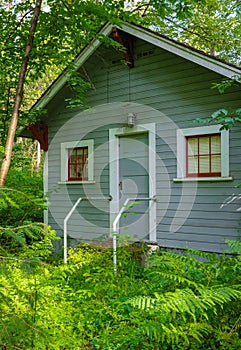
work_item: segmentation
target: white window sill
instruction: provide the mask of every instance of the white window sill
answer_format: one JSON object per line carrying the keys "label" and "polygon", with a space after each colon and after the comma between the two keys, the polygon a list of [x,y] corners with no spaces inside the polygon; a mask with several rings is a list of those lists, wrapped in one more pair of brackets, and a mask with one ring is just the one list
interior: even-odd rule
{"label": "white window sill", "polygon": [[173,182],[206,182],[214,182],[229,181],[233,181],[233,178],[231,177],[199,177],[195,178],[175,178],[174,177]]}
{"label": "white window sill", "polygon": [[58,184],[63,185],[69,185],[84,184],[94,184],[97,182],[95,181],[89,180],[91,181],[62,181],[58,182]]}

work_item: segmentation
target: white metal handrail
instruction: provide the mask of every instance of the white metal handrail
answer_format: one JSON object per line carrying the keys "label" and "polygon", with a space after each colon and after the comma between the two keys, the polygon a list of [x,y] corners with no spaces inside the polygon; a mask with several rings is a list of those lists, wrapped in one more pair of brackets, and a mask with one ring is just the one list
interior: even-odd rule
{"label": "white metal handrail", "polygon": [[117,226],[120,219],[123,213],[126,209],[127,205],[130,201],[151,201],[156,201],[156,197],[154,195],[153,197],[143,198],[127,198],[124,203],[118,214],[113,222],[113,227],[112,225],[113,231],[113,256],[114,272],[117,273],[117,234],[118,234],[117,230]]}
{"label": "white metal handrail", "polygon": [[110,196],[106,197],[79,197],[71,209],[66,216],[64,220],[64,262],[66,265],[67,261],[67,252],[68,248],[67,239],[67,223],[74,211],[78,205],[82,200],[93,200],[91,199],[98,200],[109,200],[109,201],[113,198]]}

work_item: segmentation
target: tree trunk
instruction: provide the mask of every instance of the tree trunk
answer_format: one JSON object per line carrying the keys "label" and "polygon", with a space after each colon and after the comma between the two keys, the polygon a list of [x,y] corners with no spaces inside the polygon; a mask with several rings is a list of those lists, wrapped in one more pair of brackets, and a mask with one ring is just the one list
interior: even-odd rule
{"label": "tree trunk", "polygon": [[34,13],[31,22],[27,43],[25,48],[25,52],[19,72],[18,82],[14,104],[13,111],[9,127],[4,156],[1,167],[0,174],[0,186],[4,186],[8,172],[11,160],[12,154],[13,144],[17,126],[19,113],[19,109],[21,106],[23,95],[23,90],[27,68],[29,60],[29,56],[33,46],[33,42],[36,29],[41,6],[42,0],[36,0],[35,4]]}

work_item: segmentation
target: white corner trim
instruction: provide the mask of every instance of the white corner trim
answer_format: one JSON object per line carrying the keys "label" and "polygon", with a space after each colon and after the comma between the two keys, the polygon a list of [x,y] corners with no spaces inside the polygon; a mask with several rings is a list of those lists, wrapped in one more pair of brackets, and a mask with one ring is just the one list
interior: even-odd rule
{"label": "white corner trim", "polygon": [[[109,129],[109,162],[110,166],[109,170],[110,176],[109,184],[110,188],[110,194],[112,197],[112,201],[110,201],[110,218],[111,230],[113,222],[117,215],[120,209],[119,204],[119,137],[126,135],[133,135],[137,133],[144,132],[148,132],[149,154],[149,172],[150,176],[149,185],[149,196],[153,198],[156,194],[156,127],[155,123],[149,123],[147,124],[139,125],[132,128],[125,127],[119,128]],[[150,205],[149,216],[149,230],[150,234],[149,239],[152,241],[156,241],[156,202],[152,201]]]}
{"label": "white corner trim", "polygon": [[[46,198],[47,201],[48,199],[48,166],[48,151],[46,151],[44,155],[44,162],[43,181],[44,195]],[[48,207],[45,211],[44,209],[44,224],[47,225],[48,225]]]}
{"label": "white corner trim", "polygon": [[[229,130],[221,130],[220,132],[221,125],[217,124],[219,125],[214,125],[197,127],[182,129],[177,129],[177,177],[173,180],[174,182],[187,181],[209,181],[213,181],[217,181],[218,178],[221,181],[229,181],[233,179],[229,175]],[[202,178],[186,178],[186,136],[195,136],[213,134],[215,133],[221,133],[221,177],[213,177]]]}
{"label": "white corner trim", "polygon": [[[61,183],[69,184],[72,183],[76,183],[74,184],[80,183],[93,182],[94,180],[94,142],[93,138],[88,140],[74,141],[61,143]],[[72,148],[76,148],[77,147],[88,147],[88,181],[68,181],[68,149]]]}

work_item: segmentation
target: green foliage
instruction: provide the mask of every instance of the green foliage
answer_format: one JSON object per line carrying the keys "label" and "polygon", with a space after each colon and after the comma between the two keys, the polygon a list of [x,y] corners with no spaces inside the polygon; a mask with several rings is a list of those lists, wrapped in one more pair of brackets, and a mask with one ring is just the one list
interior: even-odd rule
{"label": "green foliage", "polygon": [[[182,344],[182,348],[190,348],[191,344],[193,349],[209,349],[213,340],[218,337],[220,341],[214,348],[221,348],[222,341],[227,347],[229,335],[224,330],[230,329],[227,325],[219,327],[224,321],[225,312],[231,312],[236,313],[235,307],[237,307],[235,300],[240,300],[240,261],[229,257],[216,257],[212,254],[202,254],[195,252],[196,256],[182,256],[163,251],[160,255],[156,255],[151,261],[149,269],[149,276],[151,284],[157,284],[159,288],[148,296],[138,297],[131,299],[131,304],[142,310],[146,310],[152,318],[158,318],[159,322],[155,324],[157,328],[153,334],[153,325],[145,324],[144,331],[148,334],[152,334],[153,338],[158,341],[162,340],[170,344]],[[236,349],[239,343],[238,334],[233,345],[230,349]],[[207,261],[203,262],[196,259],[198,254]],[[239,322],[238,313],[235,320]]]}
{"label": "green foliage", "polygon": [[142,2],[143,6],[140,9],[142,16],[149,21],[152,15],[152,26],[161,33],[186,44],[188,44],[209,54],[219,57],[233,63],[240,64],[240,50],[239,39],[241,28],[240,24],[241,8],[240,2],[233,0],[178,1],[172,0],[159,1],[155,0],[150,2],[150,6],[144,6],[145,1]]}
{"label": "green foliage", "polygon": [[151,349],[188,349],[192,350],[239,349],[241,344],[239,335],[240,325],[240,275],[241,265],[239,257],[219,256],[189,251],[185,256],[165,251],[150,256],[147,267],[143,267],[133,258],[132,249],[124,248],[118,249],[118,274],[114,274],[112,262],[112,250],[83,244],[76,249],[70,250],[68,264],[43,264],[34,259],[0,259],[0,308],[2,316],[0,320],[0,342],[8,349],[74,349],[128,350]]}
{"label": "green foliage", "polygon": [[7,255],[17,255],[22,257],[26,256],[29,257],[33,257],[48,258],[52,255],[53,249],[52,241],[57,239],[56,232],[51,229],[52,228],[41,223],[34,223],[30,222],[17,227],[8,227],[6,228],[0,227],[0,240],[1,238],[0,254]]}
{"label": "green foliage", "polygon": [[21,141],[15,143],[12,165],[7,180],[6,186],[0,188],[0,237],[1,241],[0,254],[4,255],[48,258],[52,253],[52,242],[56,237],[56,233],[49,227],[43,225],[43,211],[47,205],[46,201],[43,195],[43,185],[42,180],[43,176],[41,168],[37,169],[36,159],[37,145],[31,141]]}
{"label": "green foliage", "polygon": [[218,90],[220,94],[222,94],[229,88],[231,88],[235,86],[240,86],[240,76],[237,76],[235,75],[229,79],[223,79],[221,82],[217,83],[213,83],[212,86],[213,89],[217,89]]}
{"label": "green foliage", "polygon": [[36,197],[34,196],[42,194],[42,190],[38,187],[41,183],[34,174],[27,176],[26,168],[21,174],[17,174],[12,169],[8,181],[18,181],[11,184],[16,187],[20,185],[25,192],[20,191],[16,189],[5,187],[0,187],[0,235],[1,243],[0,252],[5,255],[7,254],[23,256],[49,257],[52,253],[52,242],[56,237],[56,233],[50,227],[46,226],[42,223],[42,219],[43,211],[46,206],[46,200],[42,197]]}
{"label": "green foliage", "polygon": [[[42,183],[41,174],[35,173],[31,173],[25,169],[19,170],[12,168],[10,171],[6,187],[0,188],[0,226],[4,227],[9,226],[16,226],[21,225],[26,221],[32,221],[43,222],[43,211],[46,207],[46,201],[43,196]],[[17,189],[21,187],[21,191]]]}
{"label": "green foliage", "polygon": [[241,122],[241,108],[235,109],[226,109],[222,108],[222,109],[217,110],[211,114],[211,116],[207,118],[196,118],[195,122],[200,123],[208,124],[212,123],[216,123],[221,125],[220,130],[227,130],[232,128]]}
{"label": "green foliage", "polygon": [[134,215],[137,213],[129,210],[136,207],[134,206],[140,203],[136,201],[134,201],[128,204],[124,207],[124,210],[122,214],[122,217],[126,218],[130,213],[130,215]]}
{"label": "green foliage", "polygon": [[75,107],[87,108],[88,106],[87,100],[86,97],[86,93],[91,87],[91,82],[89,82],[83,79],[80,73],[77,71],[75,66],[73,66],[70,71],[68,80],[68,84],[73,94],[74,95],[70,98],[64,100],[67,102],[67,108],[77,108]]}
{"label": "green foliage", "polygon": [[240,241],[232,240],[225,240],[225,241],[229,248],[228,250],[229,254],[230,252],[232,253],[241,255],[241,243]]}
{"label": "green foliage", "polygon": [[[38,23],[37,30],[34,37],[34,42],[29,61],[27,74],[24,83],[24,97],[21,108],[19,112],[19,126],[26,126],[26,123],[33,121],[33,115],[29,116],[26,112],[37,100],[47,88],[56,78],[72,61],[84,46],[93,38],[104,23],[109,20],[114,23],[119,21],[121,18],[128,19],[131,14],[124,9],[124,2],[112,0],[94,1],[90,0],[86,1],[73,0],[69,1],[55,0],[43,1]],[[31,21],[33,9],[33,0],[17,1],[12,1],[2,0],[0,4],[0,22],[1,26],[0,39],[0,107],[1,118],[0,122],[1,144],[5,142],[16,92],[19,71]]]}
{"label": "green foliage", "polygon": [[[208,124],[213,123],[220,124],[221,126],[220,130],[227,130],[232,128],[241,122],[241,108],[231,109],[222,108],[213,112],[210,117],[204,118],[196,118],[194,122],[197,123],[203,123]],[[240,77],[235,76],[231,79],[225,79],[218,83],[213,83],[213,84],[212,88],[218,90],[220,94],[222,94],[228,89],[236,86],[240,86]]]}

